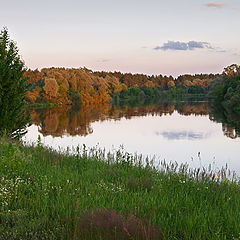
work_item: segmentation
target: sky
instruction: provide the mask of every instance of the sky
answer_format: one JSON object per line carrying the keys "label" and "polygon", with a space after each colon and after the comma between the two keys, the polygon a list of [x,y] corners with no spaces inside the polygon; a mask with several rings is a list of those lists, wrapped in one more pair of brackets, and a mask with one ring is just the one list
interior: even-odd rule
{"label": "sky", "polygon": [[68,67],[73,68],[86,67],[93,70],[104,71],[116,71],[159,75],[157,74],[177,76],[181,74],[210,73],[221,73],[224,67],[234,63],[240,64],[240,33],[239,29],[240,17],[240,0],[215,1],[203,0],[102,0],[43,0],[39,1],[27,0],[0,0],[0,29],[7,26],[12,40],[16,41],[22,57],[27,67],[33,69],[47,67]]}

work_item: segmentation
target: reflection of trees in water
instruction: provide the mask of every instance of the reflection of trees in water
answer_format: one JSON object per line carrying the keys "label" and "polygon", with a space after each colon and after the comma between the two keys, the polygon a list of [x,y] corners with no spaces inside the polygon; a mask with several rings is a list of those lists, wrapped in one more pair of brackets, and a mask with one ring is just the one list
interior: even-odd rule
{"label": "reflection of trees in water", "polygon": [[234,139],[240,137],[240,115],[237,114],[232,112],[226,112],[222,107],[218,105],[219,106],[213,106],[213,107],[209,117],[211,120],[220,123],[222,123],[222,129],[224,133],[224,135],[230,138]]}
{"label": "reflection of trees in water", "polygon": [[41,127],[40,131],[44,136],[51,135],[55,137],[63,136],[64,134],[68,134],[72,136],[77,135],[85,136],[92,133],[93,131],[90,125],[91,122],[98,121],[102,121],[108,118],[107,114],[109,110],[109,105],[103,105],[99,107],[84,107],[79,111],[73,112],[69,107],[61,108],[39,109],[32,110],[31,113],[32,123],[33,123]]}
{"label": "reflection of trees in water", "polygon": [[225,123],[222,124],[222,129],[224,133],[224,135],[230,138],[235,139],[235,138],[240,137],[240,134],[238,133],[237,133],[236,129],[232,128],[232,127]]}
{"label": "reflection of trees in water", "polygon": [[[207,103],[183,103],[179,104],[163,103],[164,104],[146,106],[134,107],[125,106],[121,108],[109,104],[97,106],[84,106],[78,111],[74,111],[67,107],[65,108],[36,109],[31,111],[32,123],[33,123],[41,127],[40,131],[44,136],[49,135],[56,137],[63,136],[64,134],[85,136],[92,133],[91,122],[102,121],[109,119],[117,121],[124,117],[127,119],[131,119],[133,117],[153,115],[151,116],[160,116],[170,114],[170,115],[175,111],[182,115],[210,115],[211,120],[218,121],[212,115]],[[227,124],[227,123],[223,121],[223,130],[226,136],[233,138],[239,137],[239,132],[236,132],[234,128]]]}
{"label": "reflection of trees in water", "polygon": [[210,111],[207,104],[205,102],[204,104],[196,105],[187,105],[179,106],[177,109],[177,111],[181,114],[186,116],[187,115],[207,115],[211,112]]}

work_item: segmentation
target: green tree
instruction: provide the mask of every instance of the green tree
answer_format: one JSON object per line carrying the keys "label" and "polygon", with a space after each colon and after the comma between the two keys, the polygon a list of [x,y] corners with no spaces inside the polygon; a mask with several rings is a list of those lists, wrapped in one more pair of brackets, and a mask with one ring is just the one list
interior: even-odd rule
{"label": "green tree", "polygon": [[9,138],[19,138],[26,132],[26,128],[29,121],[29,115],[26,115],[25,110],[25,97],[26,93],[29,88],[29,83],[28,85],[27,80],[24,76],[24,73],[26,70],[24,63],[21,59],[16,43],[11,40],[10,39],[7,28],[3,28],[3,29],[0,33],[0,135],[1,137],[5,131]]}

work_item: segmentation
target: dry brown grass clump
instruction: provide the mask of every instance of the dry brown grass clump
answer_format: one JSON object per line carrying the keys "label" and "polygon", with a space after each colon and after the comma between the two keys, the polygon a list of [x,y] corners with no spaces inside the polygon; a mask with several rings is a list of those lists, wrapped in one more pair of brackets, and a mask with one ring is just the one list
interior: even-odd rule
{"label": "dry brown grass clump", "polygon": [[151,177],[146,176],[138,178],[133,176],[133,177],[128,178],[127,181],[127,187],[133,191],[139,191],[139,189],[143,190],[147,190],[149,192],[153,188],[154,184]]}
{"label": "dry brown grass clump", "polygon": [[163,239],[163,237],[160,229],[150,225],[150,222],[148,223],[134,216],[133,215],[127,218],[113,210],[101,209],[102,210],[88,211],[84,214],[80,220],[74,235],[74,240],[80,240],[85,239],[92,240],[96,239],[109,240],[125,240],[129,239],[146,240],[159,240]]}

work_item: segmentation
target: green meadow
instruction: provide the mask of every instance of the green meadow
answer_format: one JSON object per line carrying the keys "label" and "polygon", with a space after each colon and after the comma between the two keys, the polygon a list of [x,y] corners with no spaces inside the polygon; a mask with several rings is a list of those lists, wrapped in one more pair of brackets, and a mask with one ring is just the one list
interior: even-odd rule
{"label": "green meadow", "polygon": [[60,153],[42,146],[40,138],[36,146],[25,146],[19,142],[10,142],[2,138],[0,145],[0,240],[23,239],[69,239],[73,240],[82,239],[189,239],[234,239],[240,239],[240,184],[236,177],[226,168],[221,170],[217,174],[210,169],[191,169],[186,165],[179,165],[171,163],[160,162],[158,166],[152,164],[155,159],[145,159],[141,156],[128,154],[121,149],[111,153],[97,148],[87,150],[85,146],[76,148],[73,153],[69,151]]}

